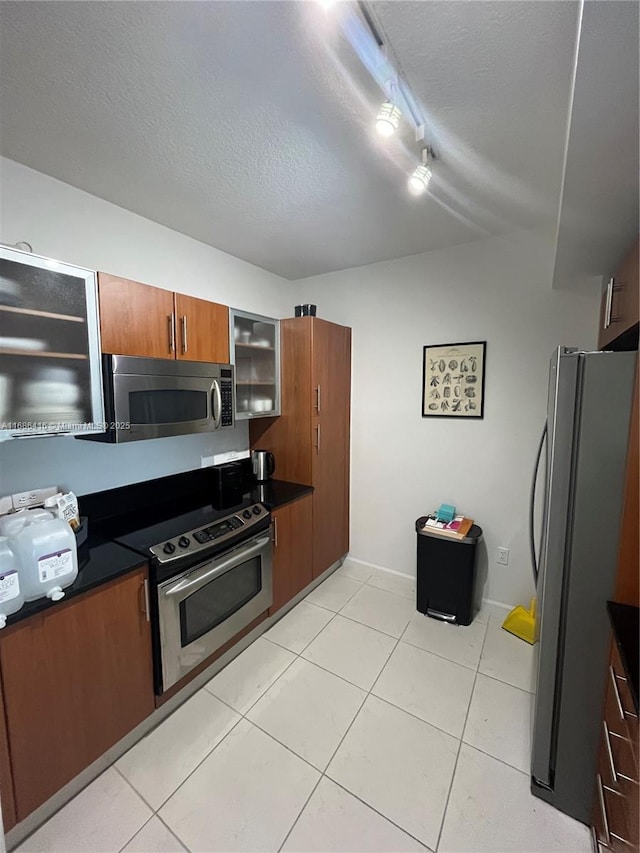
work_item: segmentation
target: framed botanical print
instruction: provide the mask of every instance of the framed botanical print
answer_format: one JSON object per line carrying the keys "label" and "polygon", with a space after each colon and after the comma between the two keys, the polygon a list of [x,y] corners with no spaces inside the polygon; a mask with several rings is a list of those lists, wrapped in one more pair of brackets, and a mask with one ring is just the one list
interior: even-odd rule
{"label": "framed botanical print", "polygon": [[423,372],[422,417],[453,417],[483,419],[484,403],[486,341],[430,346],[423,346]]}

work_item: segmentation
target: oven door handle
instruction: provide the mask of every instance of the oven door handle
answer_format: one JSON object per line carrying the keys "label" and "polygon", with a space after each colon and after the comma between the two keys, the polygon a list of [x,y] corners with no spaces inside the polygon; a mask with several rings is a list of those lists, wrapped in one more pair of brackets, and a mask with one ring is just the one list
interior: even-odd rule
{"label": "oven door handle", "polygon": [[163,591],[164,596],[169,597],[183,593],[186,591],[203,585],[218,575],[223,573],[234,565],[256,554],[264,548],[270,541],[270,537],[266,536],[256,540],[252,546],[241,550],[235,551],[233,555],[219,563],[215,567],[195,576],[187,576],[171,587]]}

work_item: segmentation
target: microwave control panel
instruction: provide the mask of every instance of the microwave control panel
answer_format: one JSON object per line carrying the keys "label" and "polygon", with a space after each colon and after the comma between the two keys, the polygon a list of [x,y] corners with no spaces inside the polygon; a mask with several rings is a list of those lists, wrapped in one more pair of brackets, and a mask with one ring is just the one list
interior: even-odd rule
{"label": "microwave control panel", "polygon": [[221,400],[222,404],[221,419],[220,423],[221,427],[234,426],[234,411],[233,388],[233,383],[232,379],[221,378],[220,382]]}

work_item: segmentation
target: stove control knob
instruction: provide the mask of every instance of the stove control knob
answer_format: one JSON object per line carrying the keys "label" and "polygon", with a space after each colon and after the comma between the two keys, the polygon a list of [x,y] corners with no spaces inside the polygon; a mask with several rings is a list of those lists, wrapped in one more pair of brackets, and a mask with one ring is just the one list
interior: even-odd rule
{"label": "stove control knob", "polygon": [[163,550],[165,554],[173,554],[176,550],[175,546],[172,542],[168,542],[163,546]]}
{"label": "stove control knob", "polygon": [[261,511],[261,509],[258,505],[254,505],[252,511],[254,515],[259,515]]}
{"label": "stove control knob", "polygon": [[242,514],[245,519],[250,519],[252,514],[250,510],[249,509],[245,509]]}
{"label": "stove control knob", "polygon": [[178,543],[181,548],[186,548],[190,545],[190,541],[188,537],[184,536],[183,536],[179,539]]}

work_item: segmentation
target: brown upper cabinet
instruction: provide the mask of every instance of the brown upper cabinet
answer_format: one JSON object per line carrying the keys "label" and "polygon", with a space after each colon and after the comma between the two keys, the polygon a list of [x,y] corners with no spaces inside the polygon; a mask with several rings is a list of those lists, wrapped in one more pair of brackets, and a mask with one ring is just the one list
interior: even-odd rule
{"label": "brown upper cabinet", "polygon": [[229,323],[227,306],[192,297],[103,273],[98,273],[99,303],[102,351],[124,355],[225,363],[229,363]]}
{"label": "brown upper cabinet", "polygon": [[607,348],[625,333],[638,324],[640,316],[640,295],[639,257],[640,245],[637,239],[634,245],[625,257],[615,274],[610,278],[602,296],[600,318],[598,345],[600,350]]}
{"label": "brown upper cabinet", "polygon": [[281,349],[281,417],[250,422],[251,445],[269,450],[274,453],[278,478],[313,486],[313,574],[315,578],[348,552],[349,542],[350,397],[351,379],[351,329],[314,317],[300,317],[280,321]]}

